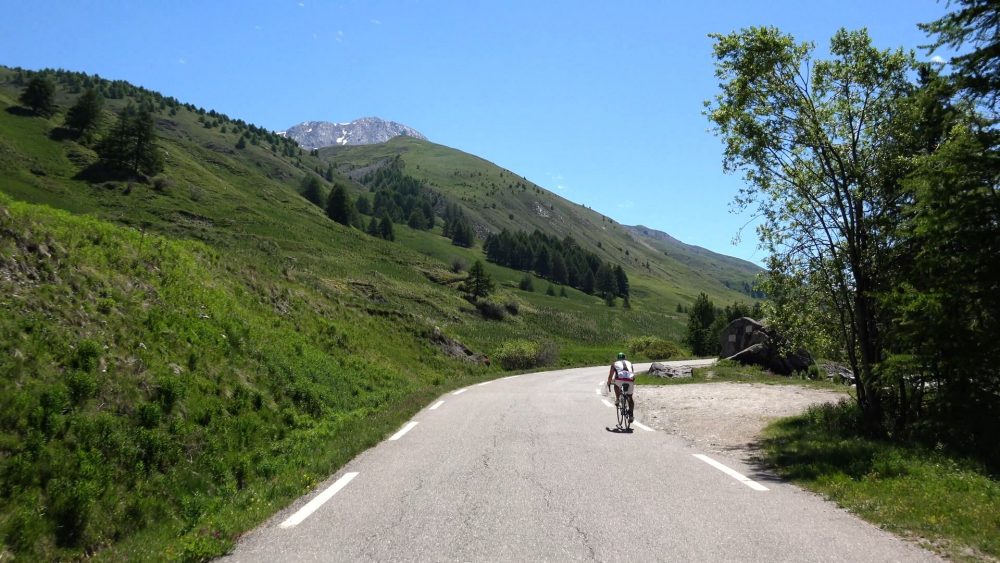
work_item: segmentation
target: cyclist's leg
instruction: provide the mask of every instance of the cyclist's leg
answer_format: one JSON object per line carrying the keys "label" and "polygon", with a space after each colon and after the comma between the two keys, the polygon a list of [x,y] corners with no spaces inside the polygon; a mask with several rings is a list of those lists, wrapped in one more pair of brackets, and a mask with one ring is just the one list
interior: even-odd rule
{"label": "cyclist's leg", "polygon": [[634,394],[628,394],[627,398],[629,406],[629,410],[630,422],[634,420]]}
{"label": "cyclist's leg", "polygon": [[616,399],[615,403],[617,407],[620,400],[621,394],[621,388],[620,386],[616,381],[613,385],[615,393]]}

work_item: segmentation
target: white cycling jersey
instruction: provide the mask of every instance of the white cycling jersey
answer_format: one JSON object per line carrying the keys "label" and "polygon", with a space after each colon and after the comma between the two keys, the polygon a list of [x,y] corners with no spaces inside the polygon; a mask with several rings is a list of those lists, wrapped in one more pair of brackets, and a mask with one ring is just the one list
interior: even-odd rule
{"label": "white cycling jersey", "polygon": [[615,374],[613,378],[614,384],[619,387],[624,394],[631,395],[634,390],[634,368],[631,362],[627,360],[619,360],[614,362],[613,367]]}

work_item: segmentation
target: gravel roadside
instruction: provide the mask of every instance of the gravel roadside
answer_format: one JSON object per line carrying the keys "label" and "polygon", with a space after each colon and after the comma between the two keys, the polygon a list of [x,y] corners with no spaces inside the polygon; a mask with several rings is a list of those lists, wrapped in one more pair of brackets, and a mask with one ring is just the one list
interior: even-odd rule
{"label": "gravel roadside", "polygon": [[789,385],[771,385],[752,383],[714,383],[639,387],[636,394],[636,417],[653,428],[680,436],[697,448],[710,452],[725,452],[748,461],[754,450],[754,444],[764,427],[772,420],[801,413],[811,405],[826,402],[834,403],[849,395],[845,392],[808,388]]}

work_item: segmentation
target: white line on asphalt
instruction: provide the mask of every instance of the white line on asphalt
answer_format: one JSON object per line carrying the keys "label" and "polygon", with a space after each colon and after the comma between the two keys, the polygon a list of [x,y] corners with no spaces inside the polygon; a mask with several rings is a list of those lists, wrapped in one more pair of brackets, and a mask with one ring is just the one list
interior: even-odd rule
{"label": "white line on asphalt", "polygon": [[290,517],[279,525],[280,528],[289,528],[295,526],[300,523],[325,503],[358,475],[358,472],[350,472],[345,474],[332,485],[309,502]]}
{"label": "white line on asphalt", "polygon": [[442,399],[441,401],[439,401],[432,406],[431,406],[429,410],[435,410],[439,408],[444,402]]}
{"label": "white line on asphalt", "polygon": [[653,432],[654,430],[651,428],[639,422],[633,422],[633,425],[645,431]]}
{"label": "white line on asphalt", "polygon": [[492,382],[493,381],[487,381],[477,384],[477,386],[484,386]]}
{"label": "white line on asphalt", "polygon": [[458,395],[468,390],[466,389],[468,388],[464,388],[453,392],[452,395]]}
{"label": "white line on asphalt", "polygon": [[728,467],[703,454],[691,454],[695,457],[723,472],[753,489],[759,491],[768,491],[769,489]]}
{"label": "white line on asphalt", "polygon": [[415,420],[407,423],[404,427],[391,437],[388,439],[391,441],[397,440],[418,424]]}
{"label": "white line on asphalt", "polygon": [[606,399],[602,399],[602,401],[606,406],[614,408],[613,407],[615,406]]}
{"label": "white line on asphalt", "polygon": [[597,395],[601,395],[601,389],[599,388],[598,387],[595,391]]}

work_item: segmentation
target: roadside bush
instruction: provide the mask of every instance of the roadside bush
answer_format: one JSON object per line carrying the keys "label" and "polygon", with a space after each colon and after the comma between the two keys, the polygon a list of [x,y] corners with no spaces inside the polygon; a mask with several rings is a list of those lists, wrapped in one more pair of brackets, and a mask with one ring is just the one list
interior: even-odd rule
{"label": "roadside bush", "polygon": [[629,352],[633,357],[643,357],[650,360],[664,360],[683,355],[684,351],[679,345],[671,341],[651,336],[641,336],[629,340],[626,345]]}
{"label": "roadside bush", "polygon": [[168,177],[161,175],[156,175],[152,181],[153,187],[156,191],[160,192],[164,192],[173,187],[173,181]]}
{"label": "roadside bush", "polygon": [[503,343],[495,353],[494,356],[503,368],[508,370],[533,368],[540,350],[538,343],[525,340],[512,340]]}
{"label": "roadside bush", "polygon": [[512,370],[517,369],[527,369],[556,363],[559,357],[559,350],[558,345],[551,341],[537,342],[522,340],[505,341],[493,355],[504,369]]}

